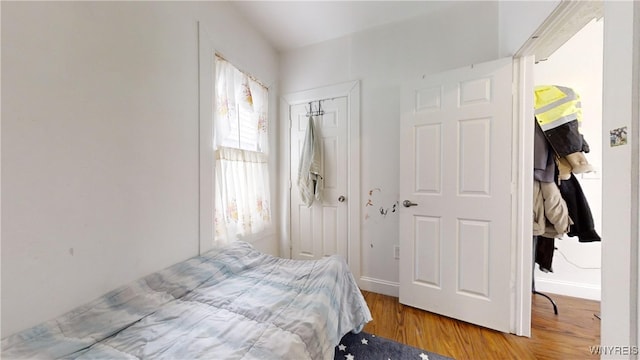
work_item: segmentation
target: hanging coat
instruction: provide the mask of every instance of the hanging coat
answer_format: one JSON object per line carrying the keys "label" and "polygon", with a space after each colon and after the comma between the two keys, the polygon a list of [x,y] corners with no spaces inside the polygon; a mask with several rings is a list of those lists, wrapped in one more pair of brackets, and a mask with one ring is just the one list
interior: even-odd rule
{"label": "hanging coat", "polygon": [[533,185],[533,236],[556,237],[561,237],[568,232],[572,223],[566,203],[562,196],[558,186],[554,183],[541,182],[534,180]]}
{"label": "hanging coat", "polygon": [[297,184],[299,189],[302,202],[308,207],[312,206],[314,199],[320,201],[322,196],[323,184],[321,154],[320,138],[315,128],[314,124],[313,117],[309,115],[309,122],[305,134],[305,138],[299,162],[298,177]]}
{"label": "hanging coat", "polygon": [[534,88],[534,97],[535,117],[546,138],[558,157],[564,157],[572,153],[583,151],[583,139],[579,131],[580,122],[582,121],[582,112],[580,98],[578,94],[571,88],[554,85],[541,85]]}
{"label": "hanging coat", "polygon": [[547,140],[538,123],[535,123],[534,144],[534,180],[545,182],[555,182],[556,172],[556,165],[554,153],[550,148]]}
{"label": "hanging coat", "polygon": [[546,273],[553,272],[552,265],[555,248],[555,238],[551,237],[538,236],[535,245],[535,262],[538,264],[541,271]]}
{"label": "hanging coat", "polygon": [[601,238],[595,229],[593,217],[588,202],[579,182],[575,176],[571,174],[570,179],[566,181],[562,181],[559,186],[561,194],[566,203],[570,216],[573,222],[568,233],[569,237],[578,237],[579,242],[586,242],[601,241]]}

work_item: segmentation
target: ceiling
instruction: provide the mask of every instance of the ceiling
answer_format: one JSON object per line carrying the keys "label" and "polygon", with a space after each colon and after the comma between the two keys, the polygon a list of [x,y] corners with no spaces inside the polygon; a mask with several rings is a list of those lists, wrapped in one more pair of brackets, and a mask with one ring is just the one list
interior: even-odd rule
{"label": "ceiling", "polygon": [[264,34],[268,41],[280,51],[285,51],[328,40],[333,39],[374,27],[403,20],[436,11],[442,8],[453,5],[454,1],[303,1],[245,1],[231,0],[230,3],[259,31]]}

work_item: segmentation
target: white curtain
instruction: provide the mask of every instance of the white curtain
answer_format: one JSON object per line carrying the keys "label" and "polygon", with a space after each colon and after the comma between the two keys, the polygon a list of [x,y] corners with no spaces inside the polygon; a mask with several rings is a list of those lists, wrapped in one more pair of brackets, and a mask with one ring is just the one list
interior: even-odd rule
{"label": "white curtain", "polygon": [[268,108],[268,89],[242,72],[226,61],[219,58],[216,62],[216,108],[214,120],[214,148],[222,147],[236,148],[264,153],[268,153],[268,124],[267,120]]}
{"label": "white curtain", "polygon": [[265,154],[249,151],[221,147],[216,151],[215,190],[215,234],[217,243],[223,244],[263,230],[270,224],[270,208],[268,163]]}
{"label": "white curtain", "polygon": [[270,209],[269,176],[267,159],[268,143],[267,112],[269,90],[224,60],[217,58],[216,65],[216,109],[214,119],[214,145],[216,162],[215,175],[215,242],[220,245],[257,233],[265,229],[271,222]]}

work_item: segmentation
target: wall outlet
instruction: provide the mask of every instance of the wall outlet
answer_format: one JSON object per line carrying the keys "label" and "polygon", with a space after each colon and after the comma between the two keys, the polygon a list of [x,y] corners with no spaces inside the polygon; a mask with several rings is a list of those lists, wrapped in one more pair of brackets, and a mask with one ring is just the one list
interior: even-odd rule
{"label": "wall outlet", "polygon": [[400,247],[397,245],[395,245],[394,248],[394,257],[395,259],[399,259],[400,257]]}

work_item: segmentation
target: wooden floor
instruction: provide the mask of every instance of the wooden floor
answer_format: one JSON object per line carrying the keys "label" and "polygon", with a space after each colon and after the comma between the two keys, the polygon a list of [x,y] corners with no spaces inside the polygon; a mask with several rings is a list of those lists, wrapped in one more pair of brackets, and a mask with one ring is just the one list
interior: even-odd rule
{"label": "wooden floor", "polygon": [[364,331],[416,347],[460,360],[467,359],[590,359],[598,359],[597,355],[592,355],[589,347],[600,344],[600,321],[597,316],[600,312],[600,302],[549,294],[555,301],[559,309],[559,315],[554,315],[552,304],[545,298],[539,295],[532,295],[532,337],[528,338],[494,331],[399,304],[398,298],[362,291],[374,320],[365,326]]}

